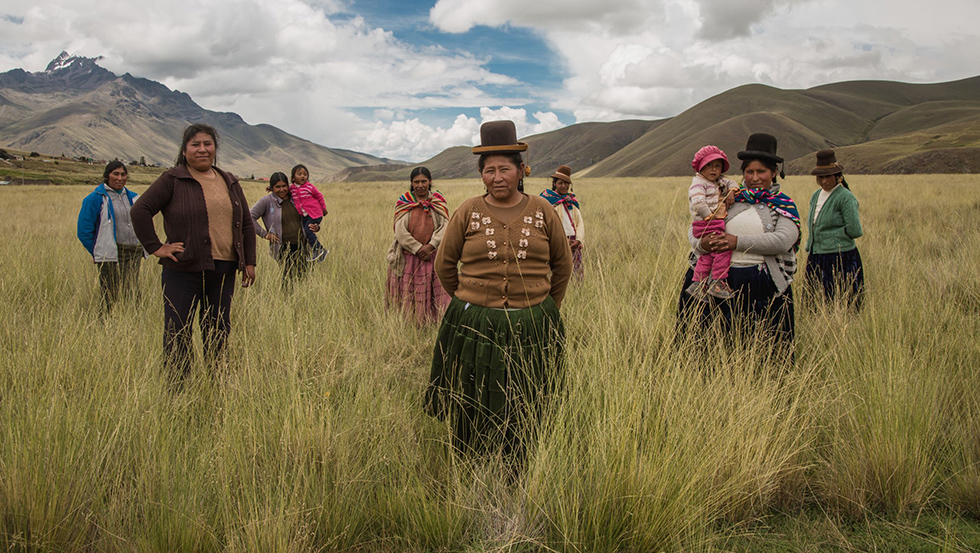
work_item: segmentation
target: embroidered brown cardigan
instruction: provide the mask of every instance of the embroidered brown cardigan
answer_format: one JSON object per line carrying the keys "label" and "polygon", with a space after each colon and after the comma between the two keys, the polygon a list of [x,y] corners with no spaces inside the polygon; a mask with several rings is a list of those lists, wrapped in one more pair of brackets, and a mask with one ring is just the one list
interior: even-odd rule
{"label": "embroidered brown cardigan", "polygon": [[482,196],[468,199],[454,212],[449,222],[435,262],[437,274],[445,290],[462,301],[489,308],[524,308],[540,304],[549,294],[560,308],[572,270],[572,255],[561,222],[549,203],[541,197],[529,196],[525,209],[512,221],[501,221]]}

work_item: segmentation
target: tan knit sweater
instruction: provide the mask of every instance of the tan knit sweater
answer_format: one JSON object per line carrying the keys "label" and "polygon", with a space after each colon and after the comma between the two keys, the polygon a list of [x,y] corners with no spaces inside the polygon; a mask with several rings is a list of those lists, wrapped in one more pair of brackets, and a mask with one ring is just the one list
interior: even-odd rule
{"label": "tan knit sweater", "polygon": [[572,256],[561,222],[549,203],[541,197],[530,195],[524,209],[511,221],[500,220],[482,196],[468,199],[454,212],[449,222],[435,262],[437,275],[446,291],[462,301],[489,308],[523,308],[540,304],[549,294],[559,307],[565,294],[572,268]]}

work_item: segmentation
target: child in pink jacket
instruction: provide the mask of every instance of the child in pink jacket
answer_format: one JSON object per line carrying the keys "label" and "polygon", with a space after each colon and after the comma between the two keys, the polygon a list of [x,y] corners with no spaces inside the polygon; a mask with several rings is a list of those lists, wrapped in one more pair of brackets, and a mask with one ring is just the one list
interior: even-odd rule
{"label": "child in pink jacket", "polygon": [[[727,215],[727,207],[731,205],[734,193],[738,188],[737,183],[723,176],[730,166],[726,154],[716,146],[708,145],[699,150],[692,161],[692,166],[696,172],[689,190],[689,206],[692,217],[693,234],[697,239],[710,232],[725,233],[725,219]],[[694,271],[693,283],[686,291],[691,295],[703,300],[709,295],[722,299],[729,299],[733,293],[728,285],[727,280],[732,251],[709,253],[699,255]]]}
{"label": "child in pink jacket", "polygon": [[324,198],[320,192],[309,180],[309,171],[304,165],[299,164],[292,168],[290,190],[293,203],[302,218],[302,228],[312,250],[310,257],[310,261],[321,261],[326,257],[326,252],[318,240],[316,234],[309,226],[314,225],[319,225],[327,211]]}

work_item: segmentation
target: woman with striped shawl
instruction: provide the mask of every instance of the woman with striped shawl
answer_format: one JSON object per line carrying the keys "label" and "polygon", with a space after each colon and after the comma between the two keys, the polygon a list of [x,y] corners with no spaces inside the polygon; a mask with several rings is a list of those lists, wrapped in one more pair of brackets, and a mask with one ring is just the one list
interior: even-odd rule
{"label": "woman with striped shawl", "polygon": [[398,308],[418,326],[438,321],[451,299],[442,286],[434,270],[436,252],[442,240],[450,216],[445,198],[437,191],[431,191],[431,173],[426,167],[416,167],[411,174],[411,188],[396,201],[394,220],[395,239],[387,255],[389,266],[387,281],[386,308]]}
{"label": "woman with striped shawl", "polygon": [[567,165],[561,165],[552,176],[552,188],[544,190],[541,194],[552,206],[562,222],[565,234],[568,239],[573,258],[573,276],[580,281],[584,276],[583,253],[583,240],[585,232],[585,226],[578,200],[571,191],[572,182],[571,177],[572,169]]}
{"label": "woman with striped shawl", "polygon": [[777,140],[773,135],[757,133],[749,137],[745,150],[737,154],[742,163],[744,189],[736,195],[734,205],[728,210],[725,232],[709,232],[697,239],[689,228],[688,238],[692,247],[691,266],[687,273],[682,290],[691,285],[697,256],[710,252],[732,252],[729,285],[733,292],[731,298],[707,305],[682,292],[679,307],[682,324],[699,323],[686,329],[705,328],[711,316],[721,316],[726,330],[735,333],[749,329],[758,330],[774,340],[774,345],[792,358],[795,324],[792,283],[797,268],[796,255],[800,242],[800,216],[794,201],[780,190],[777,176],[782,177],[783,158],[777,155]]}

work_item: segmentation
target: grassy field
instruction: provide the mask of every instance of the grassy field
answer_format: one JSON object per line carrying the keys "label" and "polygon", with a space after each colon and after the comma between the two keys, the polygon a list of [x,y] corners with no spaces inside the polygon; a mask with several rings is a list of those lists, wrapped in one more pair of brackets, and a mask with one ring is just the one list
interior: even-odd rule
{"label": "grassy field", "polygon": [[[447,452],[448,429],[420,410],[436,328],[417,329],[383,308],[385,253],[391,240],[391,206],[403,187],[397,184],[336,184],[323,187],[330,211],[321,234],[331,253],[294,291],[280,291],[277,268],[260,242],[257,284],[235,294],[229,366],[214,376],[195,365],[193,381],[181,395],[171,395],[161,371],[162,311],[158,264],[143,265],[141,297],[122,305],[107,322],[99,321],[96,270],[74,235],[78,206],[92,186],[0,187],[0,199],[7,208],[0,260],[0,547],[4,551],[412,551],[974,551],[980,549],[980,345],[980,176],[852,177],[852,189],[861,201],[866,237],[858,241],[867,270],[867,307],[859,314],[814,302],[797,280],[797,361],[792,367],[770,365],[748,331],[730,347],[674,334],[675,307],[686,262],[686,178],[576,181],[587,222],[587,280],[572,287],[562,308],[568,332],[567,389],[549,413],[525,475],[512,483],[494,458],[455,458]],[[453,206],[482,190],[476,179],[437,183]],[[811,177],[791,177],[784,188],[805,210],[815,185]],[[265,193],[258,183],[245,184],[251,202]]]}

